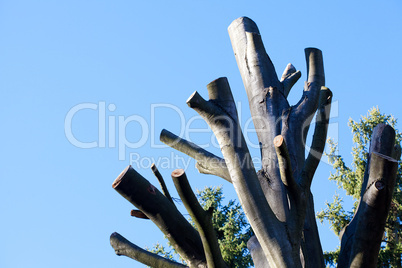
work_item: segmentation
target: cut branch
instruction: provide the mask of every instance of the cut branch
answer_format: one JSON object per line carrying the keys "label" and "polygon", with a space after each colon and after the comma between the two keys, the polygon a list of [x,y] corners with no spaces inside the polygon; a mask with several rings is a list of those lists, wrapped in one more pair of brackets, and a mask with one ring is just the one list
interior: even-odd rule
{"label": "cut branch", "polygon": [[158,180],[161,187],[163,193],[170,202],[175,205],[171,196],[167,188],[163,178],[155,164],[154,163],[151,165],[151,169]]}
{"label": "cut branch", "polygon": [[160,135],[160,140],[169,146],[181,152],[186,154],[191,157],[197,161],[196,166],[199,172],[205,174],[209,174],[218,176],[230,182],[231,182],[230,176],[226,166],[225,160],[209,152],[195,144],[184,139],[179,137],[165,129],[163,129]]}
{"label": "cut branch", "polygon": [[219,246],[218,240],[214,229],[212,223],[212,216],[213,208],[207,212],[202,208],[190,186],[185,173],[183,169],[177,169],[172,172],[172,178],[178,193],[186,209],[189,213],[195,224],[200,234],[203,245],[208,267],[209,268],[226,268],[227,266],[223,260]]}
{"label": "cut branch", "polygon": [[[292,141],[291,148],[295,154],[297,170],[294,172],[301,175],[298,179],[299,183],[303,190],[306,202],[304,226],[302,245],[303,256],[305,267],[325,267],[321,243],[319,237],[315,214],[313,199],[310,189],[311,180],[319,161],[320,160],[309,157],[306,161],[304,154],[307,134],[313,117],[316,112],[320,102],[320,95],[323,101],[328,92],[324,92],[321,96],[321,89],[324,85],[325,81],[322,53],[319,49],[313,48],[307,48],[305,51],[308,76],[301,100],[293,108],[290,117],[292,128],[283,134],[287,141]],[[317,129],[317,135],[315,141],[313,137],[313,146],[317,146],[317,150],[324,150],[325,137],[321,144],[317,142],[319,137],[318,133],[324,134],[323,130],[325,130],[326,137],[326,128],[322,129],[323,125]],[[325,118],[329,117],[329,111],[319,109],[318,113],[324,112],[328,112]],[[301,137],[299,141],[296,137]]]}
{"label": "cut branch", "polygon": [[232,22],[228,29],[229,34],[239,69],[243,79],[243,82],[247,91],[255,91],[253,90],[261,91],[261,89],[271,87],[277,87],[282,93],[283,90],[279,81],[273,64],[265,50],[262,42],[260,33],[256,24],[250,19],[246,17],[241,17]]}
{"label": "cut branch", "polygon": [[145,214],[165,235],[176,250],[190,267],[196,267],[206,265],[206,262],[201,240],[199,234],[168,199],[156,188],[138,173],[129,165],[117,178],[112,185],[114,189],[131,203]]}
{"label": "cut branch", "polygon": [[131,210],[130,215],[137,218],[145,219],[149,219],[142,211],[138,210]]}
{"label": "cut branch", "polygon": [[396,177],[397,161],[391,157],[394,153],[395,131],[391,126],[384,124],[378,124],[373,130],[366,169],[363,179],[360,202],[356,212],[352,220],[342,231],[340,235],[341,243],[338,268],[355,267],[376,267],[377,259],[380,248],[381,240],[384,230],[384,226],[388,213]]}
{"label": "cut branch", "polygon": [[398,164],[396,160],[390,157],[373,152],[371,156],[370,171],[368,186],[363,197],[358,209],[361,211],[357,222],[356,231],[352,248],[350,260],[350,268],[373,268],[377,267],[377,261],[383,235],[385,225],[391,202],[393,192],[396,180],[396,175]]}
{"label": "cut branch", "polygon": [[307,81],[311,83],[315,82],[319,85],[319,89],[320,88],[325,85],[325,78],[324,69],[323,58],[321,50],[320,50],[316,48],[306,48],[305,50],[305,54],[307,65],[307,71],[308,77]]}
{"label": "cut branch", "polygon": [[189,267],[184,265],[167,259],[160,256],[156,254],[145,250],[132,243],[125,238],[116,232],[111,235],[110,240],[111,245],[114,249],[116,254],[119,256],[126,256],[151,267],[158,268],[182,268]]}
{"label": "cut branch", "polygon": [[[281,180],[279,171],[277,168],[277,158],[275,149],[272,142],[277,135],[284,134],[281,132],[283,113],[289,111],[290,107],[286,99],[284,91],[284,84],[279,81],[274,67],[263,45],[257,25],[250,19],[245,17],[234,20],[228,29],[234,53],[248,98],[250,110],[261,149],[261,159],[262,169],[259,178],[265,196],[279,220],[284,222],[286,221],[288,205],[284,186]],[[294,70],[289,66],[288,70],[285,70],[286,76]]]}
{"label": "cut branch", "polygon": [[302,176],[300,185],[306,189],[309,189],[315,172],[321,159],[325,147],[327,136],[327,132],[328,128],[332,97],[332,93],[327,87],[322,87],[320,94],[319,105],[316,117],[316,122],[312,142],[309,153],[303,168]]}
{"label": "cut branch", "polygon": [[286,98],[289,95],[290,91],[294,84],[298,81],[301,76],[301,72],[295,69],[295,68],[290,62],[286,67],[280,81],[283,86],[283,93]]}
{"label": "cut branch", "polygon": [[319,99],[321,87],[325,86],[325,80],[323,60],[322,53],[320,49],[314,48],[306,48],[305,51],[308,78],[305,84],[302,98],[301,99],[298,104],[295,105],[296,114],[299,120],[303,122],[304,127],[303,132],[304,142],[308,131],[308,128],[315,112],[316,112],[319,103]]}
{"label": "cut branch", "polygon": [[[254,21],[246,17],[241,17],[232,22],[228,30],[236,60],[243,82],[248,97],[250,110],[257,133],[258,139],[261,145],[263,166],[274,166],[276,161],[276,154],[272,142],[275,137],[280,134],[280,126],[276,119],[281,116],[283,109],[282,104],[287,102],[285,97],[282,83],[279,81],[273,64],[265,50],[258,28]],[[278,184],[280,180],[279,173],[275,174],[270,174],[270,178]],[[265,168],[265,172],[270,172],[269,168]]]}
{"label": "cut branch", "polygon": [[288,150],[284,139],[283,136],[279,135],[277,136],[276,136],[274,140],[274,144],[276,151],[278,159],[279,168],[281,176],[282,181],[294,198],[298,201],[299,201],[300,191],[298,186],[293,176],[293,174],[290,159]]}

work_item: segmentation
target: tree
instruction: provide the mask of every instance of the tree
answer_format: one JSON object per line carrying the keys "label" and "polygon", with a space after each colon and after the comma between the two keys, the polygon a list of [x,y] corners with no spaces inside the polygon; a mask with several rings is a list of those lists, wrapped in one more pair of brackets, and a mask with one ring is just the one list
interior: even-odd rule
{"label": "tree", "polygon": [[[337,154],[337,144],[330,140],[330,147],[329,160],[335,170],[331,175],[329,179],[335,181],[339,187],[345,190],[347,195],[351,196],[355,202],[352,211],[345,211],[342,205],[342,200],[337,194],[332,203],[328,203],[326,209],[321,211],[317,216],[321,221],[327,220],[331,225],[332,230],[337,234],[342,234],[342,232],[350,222],[356,209],[360,195],[359,189],[361,189],[363,180],[364,172],[368,160],[367,158],[369,150],[369,140],[375,127],[379,124],[388,124],[395,128],[397,121],[391,115],[381,114],[380,110],[374,107],[368,112],[367,116],[363,117],[357,122],[351,119],[348,124],[352,131],[354,146],[352,150],[352,164],[349,168],[344,161],[342,156]],[[384,235],[378,261],[378,267],[401,267],[402,239],[401,219],[402,215],[402,163],[399,162],[395,189],[391,204],[391,208],[386,222]],[[339,254],[339,250],[325,253],[326,264],[335,265]],[[396,130],[396,138],[395,142],[399,147],[402,139],[402,134]],[[396,152],[395,159],[400,159],[400,152]]]}
{"label": "tree", "polygon": [[[194,92],[187,100],[187,105],[201,115],[211,128],[219,143],[223,159],[165,130],[161,134],[161,140],[170,146],[194,158],[201,173],[216,175],[232,183],[243,209],[255,235],[249,240],[248,245],[256,267],[325,267],[324,259],[316,224],[314,207],[310,186],[325,146],[332,94],[325,86],[325,81],[322,52],[314,48],[305,49],[307,68],[307,79],[300,102],[292,106],[288,103],[287,97],[292,87],[302,74],[290,64],[286,67],[282,77],[278,79],[275,69],[265,50],[257,25],[250,18],[243,17],[234,21],[228,29],[234,52],[247,94],[251,113],[260,145],[262,169],[256,172],[239,124],[237,111],[227,78],[220,78],[207,85],[209,100],[204,100],[198,92]],[[196,226],[197,230],[185,219],[168,197],[160,192],[129,165],[114,182],[112,187],[158,226],[189,267],[228,267],[223,259],[211,221],[213,209],[204,210],[198,202],[189,184],[184,170],[179,169],[172,172],[172,178],[178,193]],[[372,267],[376,262],[396,176],[397,161],[392,157],[395,153],[395,133],[392,127],[383,124],[376,127],[373,133],[359,207],[354,218],[344,232],[339,259],[340,267]],[[118,255],[126,255],[152,267],[183,267],[183,265],[163,258],[139,248],[115,232],[111,237],[111,244]],[[305,157],[306,139],[309,127],[316,112],[316,122],[312,142],[307,158]]]}

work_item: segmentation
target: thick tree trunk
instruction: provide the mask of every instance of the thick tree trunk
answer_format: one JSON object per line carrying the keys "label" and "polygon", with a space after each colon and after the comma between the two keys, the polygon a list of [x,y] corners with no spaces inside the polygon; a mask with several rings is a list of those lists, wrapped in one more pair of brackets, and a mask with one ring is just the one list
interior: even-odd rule
{"label": "thick tree trunk", "polygon": [[[288,223],[290,229],[297,233],[300,227],[291,224],[299,225],[298,221],[293,220],[289,206],[288,189],[282,181],[278,165],[277,155],[273,143],[275,136],[280,135],[285,139],[288,149],[293,175],[301,184],[305,182],[303,178],[307,177],[307,184],[302,186],[305,198],[310,199],[311,194],[309,189],[312,177],[317,166],[322,152],[315,155],[316,165],[309,163],[305,168],[305,146],[306,136],[311,121],[319,103],[320,90],[325,82],[323,63],[321,51],[311,48],[305,50],[308,73],[308,78],[302,98],[296,106],[290,106],[286,98],[289,93],[290,89],[301,75],[290,63],[285,70],[281,81],[279,81],[274,67],[264,48],[258,28],[253,21],[247,18],[239,18],[232,23],[229,28],[229,33],[238,65],[249,100],[250,109],[261,147],[262,169],[259,173],[259,179],[267,200],[279,221]],[[303,247],[302,247],[304,258],[309,267],[324,267],[324,262],[316,224],[313,203],[305,200],[304,205],[298,204],[301,218],[307,213],[305,220]],[[319,130],[323,140],[322,150],[325,144],[327,120],[324,120],[325,131]],[[331,95],[330,91],[326,89],[323,109]],[[305,176],[301,173],[304,168],[306,173],[312,173]],[[329,108],[326,115],[328,119]]]}
{"label": "thick tree trunk", "polygon": [[196,92],[187,100],[187,104],[199,113],[209,125],[214,133],[219,143],[233,184],[239,198],[240,203],[244,210],[269,262],[278,267],[300,267],[300,260],[297,258],[298,252],[292,242],[282,238],[287,236],[286,226],[278,220],[265,199],[264,194],[261,187],[245,141],[241,131],[238,119],[237,112],[229,85],[226,78],[221,78],[212,82],[207,86],[210,98],[207,102]]}

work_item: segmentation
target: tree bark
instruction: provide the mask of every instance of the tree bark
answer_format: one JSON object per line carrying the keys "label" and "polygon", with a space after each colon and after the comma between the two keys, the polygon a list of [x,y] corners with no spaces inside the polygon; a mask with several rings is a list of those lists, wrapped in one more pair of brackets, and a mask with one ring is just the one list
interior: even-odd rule
{"label": "tree bark", "polygon": [[202,244],[199,234],[168,199],[157,189],[130,166],[128,166],[117,178],[113,183],[113,188],[120,194],[145,214],[165,235],[169,241],[190,267],[206,267],[206,261]]}
{"label": "tree bark", "polygon": [[163,193],[170,202],[174,205],[175,205],[166,185],[164,180],[158,169],[154,163],[151,165],[151,169],[158,181],[161,187]]}
{"label": "tree bark", "polygon": [[379,124],[373,130],[366,169],[363,181],[360,202],[356,212],[352,220],[344,229],[340,234],[341,240],[341,247],[338,268],[349,267],[359,268],[368,267],[376,267],[381,242],[395,184],[397,168],[397,161],[391,157],[395,154],[394,144],[395,138],[395,132],[392,127],[384,124]]}
{"label": "tree bark", "polygon": [[209,268],[228,268],[222,257],[218,242],[217,236],[212,224],[212,220],[213,206],[210,210],[206,211],[202,208],[190,186],[185,173],[183,169],[178,169],[172,172],[172,178],[176,188],[182,201],[194,222],[200,234],[203,245],[208,267]]}
{"label": "tree bark", "polygon": [[170,132],[165,129],[163,129],[160,135],[160,140],[169,146],[181,152],[186,154],[196,160],[196,166],[199,172],[204,174],[208,174],[215,175],[224,179],[229,182],[231,182],[230,175],[227,169],[226,165],[225,160],[209,152],[195,144],[177,136]]}
{"label": "tree bark", "polygon": [[111,235],[110,240],[111,245],[115,250],[116,254],[120,256],[122,255],[126,256],[135,260],[151,267],[158,268],[184,268],[188,266],[169,260],[151,252],[145,250],[137,246],[129,241],[119,234],[115,232]]}
{"label": "tree bark", "polygon": [[318,111],[317,110],[315,128],[311,145],[308,156],[304,164],[302,174],[300,180],[300,185],[307,191],[306,195],[308,196],[302,242],[302,247],[304,267],[325,267],[322,248],[319,236],[314,207],[313,196],[310,190],[313,177],[320,161],[325,147],[332,99],[332,93],[327,87],[321,87]]}
{"label": "tree bark", "polygon": [[210,98],[210,101],[205,101],[197,92],[193,93],[187,101],[188,105],[199,113],[209,125],[214,133],[219,143],[233,184],[246,215],[262,247],[263,251],[270,263],[275,267],[301,267],[300,259],[298,257],[298,250],[295,250],[295,245],[288,240],[282,238],[287,237],[286,226],[281,222],[277,218],[271,209],[266,200],[260,184],[238,121],[237,112],[229,85],[226,78],[221,78],[212,82],[207,86]]}
{"label": "tree bark", "polygon": [[259,267],[270,268],[270,266],[266,257],[265,256],[264,252],[262,250],[261,245],[260,245],[256,236],[252,236],[248,241],[247,243],[247,247],[249,250],[251,254],[254,265],[254,267]]}
{"label": "tree bark", "polygon": [[350,259],[350,268],[377,267],[377,261],[385,226],[386,221],[391,201],[396,179],[397,161],[390,157],[373,152],[371,156],[370,173],[368,181],[368,186],[362,198],[359,208],[361,212],[358,219]]}
{"label": "tree bark", "polygon": [[[236,20],[230,25],[228,29],[236,59],[248,97],[251,113],[261,147],[262,169],[259,173],[260,182],[266,198],[275,215],[280,222],[294,223],[294,213],[290,212],[289,207],[294,207],[294,204],[289,204],[288,189],[282,181],[278,165],[278,160],[273,143],[274,138],[278,135],[282,135],[287,145],[293,175],[297,180],[299,184],[305,180],[302,172],[305,162],[305,142],[310,123],[318,107],[320,91],[325,82],[322,54],[320,50],[313,48],[309,48],[305,50],[308,73],[308,77],[301,100],[295,106],[290,106],[286,98],[291,88],[300,76],[293,65],[288,65],[279,81],[274,67],[264,48],[258,28],[253,21],[248,18],[244,17]],[[309,207],[313,203],[304,201],[305,206],[300,208],[298,215],[307,213],[305,227],[304,240],[304,260],[312,267],[324,267],[322,252],[316,225],[314,208]],[[309,188],[311,182],[303,186],[304,199],[309,199],[311,194]],[[329,118],[329,106],[326,114],[325,118]],[[309,172],[314,173],[315,169],[311,168]],[[290,230],[296,234],[298,230]],[[328,125],[327,121],[324,125]]]}

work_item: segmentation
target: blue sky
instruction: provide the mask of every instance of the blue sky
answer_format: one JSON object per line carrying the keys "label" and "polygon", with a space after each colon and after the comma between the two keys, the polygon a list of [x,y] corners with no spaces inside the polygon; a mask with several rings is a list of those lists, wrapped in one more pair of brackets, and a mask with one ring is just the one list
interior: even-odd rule
{"label": "blue sky", "polygon": [[[210,133],[185,133],[183,126],[207,128],[185,102],[195,89],[206,98],[206,84],[221,76],[227,76],[235,98],[241,108],[242,120],[245,125],[249,116],[247,99],[237,67],[226,28],[239,16],[251,17],[259,27],[266,48],[280,75],[289,61],[302,71],[303,77],[291,92],[290,103],[296,103],[301,94],[305,76],[304,47],[317,47],[323,51],[327,85],[334,93],[334,105],[330,135],[338,140],[341,153],[349,164],[352,139],[347,123],[349,118],[358,119],[375,105],[383,112],[402,119],[400,84],[402,53],[402,4],[398,1],[305,1],[280,3],[276,1],[13,1],[2,0],[0,4],[0,91],[1,109],[0,200],[1,222],[0,267],[144,267],[130,259],[116,256],[109,243],[110,234],[116,231],[143,248],[163,240],[163,236],[152,223],[132,218],[128,214],[133,207],[112,189],[111,184],[116,177],[130,162],[138,167],[138,171],[155,184],[156,180],[148,167],[152,159],[169,167],[161,170],[174,196],[178,197],[169,178],[174,168],[183,168],[188,162],[165,162],[177,155],[186,160],[182,155],[169,148],[162,148],[158,138],[160,131],[165,128],[177,134],[181,132],[200,144],[211,144]],[[326,181],[332,168],[323,160],[313,183],[316,211],[324,208],[335,192],[342,193],[334,183]],[[227,199],[235,198],[232,187],[220,178],[198,174],[191,161],[187,173],[193,188],[222,184]],[[334,249],[338,244],[338,239],[327,226],[319,224],[324,251]],[[219,155],[219,150],[211,145],[208,149]],[[258,156],[258,149],[251,149],[253,156]],[[129,143],[135,148],[127,148],[124,142]],[[250,142],[256,141],[250,133]]]}

